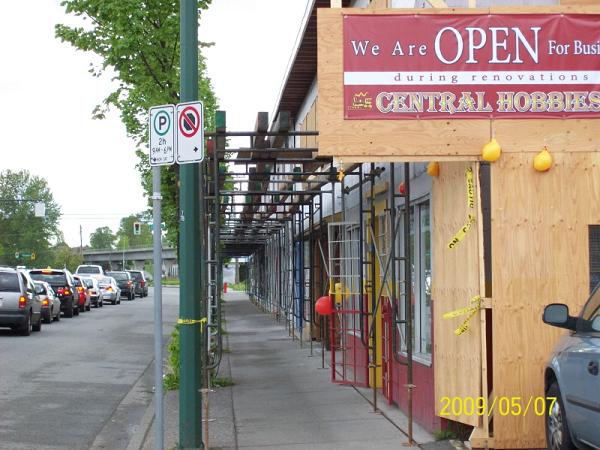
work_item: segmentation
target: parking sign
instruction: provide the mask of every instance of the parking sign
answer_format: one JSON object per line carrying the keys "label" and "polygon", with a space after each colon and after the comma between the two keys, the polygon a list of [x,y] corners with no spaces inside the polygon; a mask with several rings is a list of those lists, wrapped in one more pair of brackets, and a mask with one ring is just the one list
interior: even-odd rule
{"label": "parking sign", "polygon": [[150,147],[150,152],[149,157],[151,166],[169,165],[174,164],[176,151],[174,115],[175,109],[174,105],[163,105],[150,108],[149,121]]}

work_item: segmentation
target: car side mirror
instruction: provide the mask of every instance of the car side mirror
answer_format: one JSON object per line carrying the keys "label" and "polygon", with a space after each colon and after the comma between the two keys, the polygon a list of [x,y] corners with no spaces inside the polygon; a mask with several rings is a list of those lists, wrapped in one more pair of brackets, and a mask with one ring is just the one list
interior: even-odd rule
{"label": "car side mirror", "polygon": [[35,289],[35,293],[39,295],[39,294],[43,294],[44,293],[44,289],[40,286],[36,286]]}
{"label": "car side mirror", "polygon": [[546,306],[544,310],[543,317],[543,322],[552,326],[573,330],[577,329],[576,328],[576,318],[569,315],[569,311],[568,306],[564,304],[555,303]]}

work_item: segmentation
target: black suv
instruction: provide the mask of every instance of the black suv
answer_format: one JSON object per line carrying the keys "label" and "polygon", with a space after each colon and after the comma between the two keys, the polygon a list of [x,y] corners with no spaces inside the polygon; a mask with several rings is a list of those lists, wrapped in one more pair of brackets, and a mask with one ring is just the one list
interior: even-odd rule
{"label": "black suv", "polygon": [[121,290],[121,296],[126,296],[129,300],[133,300],[135,297],[134,284],[130,274],[125,271],[105,271],[106,276],[113,277],[116,281],[118,286]]}
{"label": "black suv", "polygon": [[128,270],[127,272],[130,274],[134,282],[134,288],[135,294],[141,297],[148,297],[148,286],[143,271],[137,270]]}
{"label": "black suv", "polygon": [[72,274],[66,269],[33,269],[29,271],[31,278],[38,281],[45,281],[50,285],[57,295],[60,300],[60,308],[64,315],[69,318],[79,314],[79,294],[76,288]]}

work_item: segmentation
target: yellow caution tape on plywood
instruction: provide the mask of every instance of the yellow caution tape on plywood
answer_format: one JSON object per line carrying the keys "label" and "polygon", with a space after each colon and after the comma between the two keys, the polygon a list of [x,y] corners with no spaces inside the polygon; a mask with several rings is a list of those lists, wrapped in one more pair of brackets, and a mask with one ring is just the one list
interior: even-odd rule
{"label": "yellow caution tape on plywood", "polygon": [[473,168],[467,168],[465,173],[467,193],[467,208],[469,211],[465,224],[460,228],[447,245],[449,249],[453,249],[463,240],[473,224],[476,222],[475,209],[475,200],[474,183]]}
{"label": "yellow caution tape on plywood", "polygon": [[469,329],[469,322],[478,311],[482,309],[483,299],[478,295],[471,298],[469,304],[470,306],[451,311],[443,314],[443,319],[449,319],[459,317],[464,315],[468,315],[467,316],[458,328],[454,332],[455,336],[459,336],[465,332]]}
{"label": "yellow caution tape on plywood", "polygon": [[205,317],[201,319],[184,319],[180,318],[177,320],[177,324],[184,325],[192,325],[199,324],[200,326],[200,331],[203,332],[204,324],[207,323],[207,318]]}

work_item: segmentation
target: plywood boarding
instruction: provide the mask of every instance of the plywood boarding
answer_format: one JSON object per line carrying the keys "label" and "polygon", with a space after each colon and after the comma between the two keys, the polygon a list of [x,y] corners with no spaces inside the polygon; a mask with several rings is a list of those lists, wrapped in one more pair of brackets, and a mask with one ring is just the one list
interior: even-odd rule
{"label": "plywood boarding", "polygon": [[[543,371],[547,360],[562,331],[543,324],[541,318],[545,304],[558,301],[569,304],[572,313],[576,314],[589,294],[588,224],[600,224],[600,153],[568,153],[553,153],[555,164],[548,173],[537,173],[532,167],[533,154],[505,154],[492,167],[492,242],[493,286],[493,356],[494,396],[498,398],[519,396],[527,401],[532,397],[543,396]],[[545,448],[543,418],[530,413],[524,417],[494,415],[494,445],[498,448]],[[514,139],[507,128],[497,135],[499,140],[505,147]]]}
{"label": "plywood boarding", "polygon": [[[453,333],[465,318],[442,319],[443,313],[468,306],[470,298],[480,294],[480,267],[478,231],[479,227],[474,225],[460,244],[453,250],[448,249],[447,244],[458,230],[464,225],[467,215],[465,170],[472,166],[477,177],[477,163],[453,162],[440,163],[440,175],[433,178],[432,196],[433,246],[433,263],[432,286],[434,337],[434,357],[436,410],[439,414],[443,397],[476,398],[481,395],[481,344],[480,321],[478,316],[472,317],[470,330],[458,337]],[[443,416],[476,427],[480,423],[477,415],[463,416]]]}
{"label": "plywood boarding", "polygon": [[[318,14],[318,78],[319,82],[318,127],[320,132],[319,155],[361,158],[365,160],[394,157],[399,161],[406,157],[428,160],[450,161],[457,157],[470,157],[474,160],[479,159],[481,148],[490,138],[492,133],[492,121],[486,119],[428,120],[343,120],[343,68],[342,23],[344,14],[462,14],[485,13],[600,13],[600,3],[592,6],[494,7],[487,9],[379,9],[319,9]],[[537,129],[545,126],[547,140],[561,140],[567,126],[572,135],[577,135],[579,141],[587,142],[586,147],[598,152],[598,147],[593,142],[595,137],[594,126],[598,121],[593,119],[569,120],[552,119],[530,120],[494,120],[494,127],[509,127],[517,126],[521,129]],[[521,151],[511,146],[512,151]]]}

